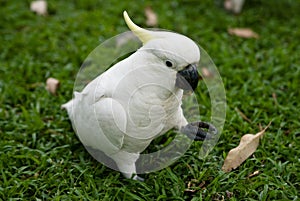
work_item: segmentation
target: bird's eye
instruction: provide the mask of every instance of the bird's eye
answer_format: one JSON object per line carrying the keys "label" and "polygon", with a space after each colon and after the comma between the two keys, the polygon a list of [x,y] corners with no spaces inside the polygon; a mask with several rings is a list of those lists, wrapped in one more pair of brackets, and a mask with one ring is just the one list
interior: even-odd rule
{"label": "bird's eye", "polygon": [[165,63],[167,67],[173,67],[173,63],[170,61],[168,59]]}

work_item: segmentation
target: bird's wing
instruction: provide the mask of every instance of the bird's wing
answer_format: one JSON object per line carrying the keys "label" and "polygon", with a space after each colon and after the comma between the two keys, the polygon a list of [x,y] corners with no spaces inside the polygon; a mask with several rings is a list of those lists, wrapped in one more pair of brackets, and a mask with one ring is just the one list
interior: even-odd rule
{"label": "bird's wing", "polygon": [[94,113],[97,119],[97,122],[103,133],[106,137],[113,145],[119,149],[121,149],[123,144],[124,137],[126,132],[127,118],[126,113],[122,105],[117,101],[112,98],[104,97],[103,97],[93,105],[94,109]]}
{"label": "bird's wing", "polygon": [[72,120],[73,127],[81,141],[85,145],[102,151],[107,154],[112,154],[117,152],[122,148],[127,122],[126,113],[121,104],[115,100],[106,96],[106,91],[96,79],[91,82],[82,92],[74,92],[75,97],[70,101],[62,106],[62,107],[67,109],[71,122]]}

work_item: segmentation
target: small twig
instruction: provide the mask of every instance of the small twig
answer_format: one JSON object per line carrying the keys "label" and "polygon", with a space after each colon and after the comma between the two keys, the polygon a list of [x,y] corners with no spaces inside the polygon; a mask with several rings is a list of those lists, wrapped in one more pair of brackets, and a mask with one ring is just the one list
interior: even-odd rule
{"label": "small twig", "polygon": [[258,174],[260,173],[257,169],[257,171],[255,171],[251,174],[246,177],[249,178],[259,175]]}
{"label": "small twig", "polygon": [[272,95],[273,99],[275,103],[275,105],[279,106],[277,105],[279,105],[277,100],[277,96],[276,93],[273,92]]}
{"label": "small twig", "polygon": [[250,123],[252,123],[252,121],[241,111],[237,108],[235,108],[235,109],[240,115],[243,119]]}

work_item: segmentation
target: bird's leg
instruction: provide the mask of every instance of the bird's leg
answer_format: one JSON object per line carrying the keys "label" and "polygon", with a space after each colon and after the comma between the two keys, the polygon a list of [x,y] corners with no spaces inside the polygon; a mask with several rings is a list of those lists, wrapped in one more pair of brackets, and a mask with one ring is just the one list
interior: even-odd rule
{"label": "bird's leg", "polygon": [[145,179],[144,178],[137,175],[135,175],[131,178],[138,181],[144,182]]}
{"label": "bird's leg", "polygon": [[144,181],[144,179],[136,174],[136,162],[139,157],[139,154],[137,153],[131,153],[124,151],[120,151],[116,153],[109,156],[116,162],[116,163],[120,172],[122,172],[122,173],[126,178],[140,181]]}
{"label": "bird's leg", "polygon": [[210,139],[215,135],[219,132],[218,131],[216,128],[216,127],[209,123],[199,121],[201,122],[197,122],[189,123],[181,128],[180,132],[184,134],[188,137],[193,140],[199,141],[203,141],[205,139]]}
{"label": "bird's leg", "polygon": [[145,178],[138,176],[135,172],[135,164],[133,164],[133,165],[125,167],[124,165],[120,165],[119,168],[124,168],[122,169],[126,168],[127,170],[132,169],[132,172],[128,173],[123,172],[122,174],[126,177],[126,178],[135,180],[140,181],[142,181],[143,183],[144,179]]}

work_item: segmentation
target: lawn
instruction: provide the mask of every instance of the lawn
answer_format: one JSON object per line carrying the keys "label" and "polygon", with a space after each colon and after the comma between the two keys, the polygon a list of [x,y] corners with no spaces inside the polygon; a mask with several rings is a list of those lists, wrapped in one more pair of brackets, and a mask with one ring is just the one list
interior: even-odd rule
{"label": "lawn", "polygon": [[[300,111],[300,33],[299,29],[300,15],[300,2],[296,0],[272,0],[268,1],[256,0],[246,1],[242,14],[237,16],[224,11],[219,5],[221,1],[141,1],[133,3],[128,1],[66,0],[48,2],[48,16],[39,16],[30,12],[30,0],[0,0],[0,184],[0,200],[194,200],[300,200]],[[144,10],[146,6],[151,6],[158,16],[159,22],[158,27],[174,31],[186,35],[199,43],[208,53],[214,61],[223,80],[227,99],[227,114],[223,132],[217,144],[206,158],[199,158],[199,148],[202,142],[194,142],[186,154],[169,167],[159,171],[144,175],[145,183],[126,179],[118,172],[105,167],[90,156],[74,133],[66,113],[59,106],[71,98],[76,75],[82,63],[89,53],[102,42],[111,37],[128,30],[122,17],[123,10],[127,10],[137,24],[146,28]],[[256,133],[272,120],[272,124],[265,134],[256,152],[238,168],[229,173],[224,173],[221,168],[228,151],[238,145],[242,135],[249,133]],[[245,39],[228,34],[227,29],[236,27],[249,27],[259,34],[259,38]],[[48,77],[58,78],[61,83],[58,93],[55,97],[45,90],[45,82]],[[204,101],[202,107],[204,116],[209,113],[210,105],[207,92],[203,91],[201,97]],[[257,175],[251,176],[257,170]]]}

